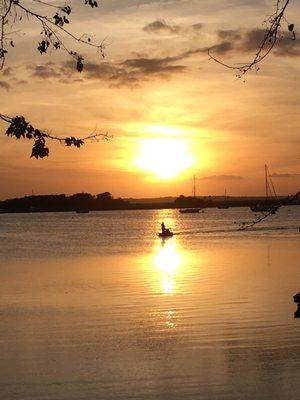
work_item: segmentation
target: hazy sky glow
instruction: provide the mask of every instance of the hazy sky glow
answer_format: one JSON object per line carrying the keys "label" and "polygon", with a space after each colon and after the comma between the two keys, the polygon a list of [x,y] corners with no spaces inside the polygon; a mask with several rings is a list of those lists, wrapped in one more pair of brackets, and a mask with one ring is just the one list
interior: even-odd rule
{"label": "hazy sky glow", "polygon": [[[97,11],[84,7],[74,7],[71,28],[75,32],[95,34],[99,39],[107,37],[106,60],[100,62],[93,52],[82,48],[87,64],[83,74],[76,72],[72,61],[62,53],[40,56],[34,47],[40,31],[31,21],[25,23],[22,36],[16,40],[16,48],[9,54],[6,67],[0,76],[0,98],[1,112],[10,115],[22,114],[34,124],[58,135],[85,135],[96,129],[115,135],[112,141],[86,145],[81,151],[50,143],[50,158],[40,161],[30,159],[30,143],[17,142],[0,135],[0,153],[1,199],[28,194],[69,193],[84,191],[95,193],[110,191],[116,196],[149,197],[192,193],[192,175],[198,176],[198,195],[223,194],[225,187],[231,195],[260,195],[264,192],[263,167],[266,162],[274,176],[274,182],[279,194],[288,194],[300,188],[300,167],[299,110],[300,102],[299,79],[300,39],[293,41],[287,36],[262,65],[258,74],[253,73],[247,76],[246,81],[236,79],[234,73],[208,60],[207,48],[211,46],[216,56],[230,62],[249,61],[262,35],[264,17],[271,13],[274,1],[270,0],[180,0],[102,0]],[[296,27],[300,26],[300,6],[293,0],[286,16]],[[6,125],[0,123],[2,133]]]}

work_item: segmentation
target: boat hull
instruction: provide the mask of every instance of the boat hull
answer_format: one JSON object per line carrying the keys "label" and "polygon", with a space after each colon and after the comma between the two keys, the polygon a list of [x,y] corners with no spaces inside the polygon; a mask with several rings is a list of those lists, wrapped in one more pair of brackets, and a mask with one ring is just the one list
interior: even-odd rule
{"label": "boat hull", "polygon": [[251,211],[256,212],[271,212],[274,208],[274,206],[263,204],[257,204],[257,205],[250,207]]}
{"label": "boat hull", "polygon": [[182,213],[199,213],[201,209],[200,208],[194,209],[190,208],[192,209],[180,209],[179,212]]}
{"label": "boat hull", "polygon": [[170,233],[164,233],[166,234],[160,233],[158,233],[158,236],[161,238],[169,238],[173,236],[174,235],[171,231]]}

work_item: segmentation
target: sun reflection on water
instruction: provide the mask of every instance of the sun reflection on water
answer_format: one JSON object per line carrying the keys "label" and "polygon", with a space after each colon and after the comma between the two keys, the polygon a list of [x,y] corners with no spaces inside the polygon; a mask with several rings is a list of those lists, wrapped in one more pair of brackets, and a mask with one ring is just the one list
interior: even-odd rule
{"label": "sun reflection on water", "polygon": [[162,284],[163,290],[165,294],[171,294],[174,289],[174,283],[171,279],[167,278],[166,278],[162,280]]}
{"label": "sun reflection on water", "polygon": [[181,263],[181,256],[176,247],[176,243],[175,242],[163,241],[161,246],[158,251],[156,255],[155,261],[155,265],[164,272],[168,274],[170,274],[176,270]]}
{"label": "sun reflection on water", "polygon": [[[164,240],[157,240],[154,245],[151,252],[144,256],[141,261],[145,267],[145,275],[147,278],[147,286],[154,295],[151,302],[151,319],[155,327],[159,330],[160,334],[164,333],[170,340],[170,331],[174,332],[180,324],[180,314],[181,302],[184,301],[185,297],[188,292],[187,286],[191,283],[187,276],[193,274],[194,262],[194,254],[183,247],[180,236],[176,235],[171,238]],[[176,232],[177,222],[168,215],[160,216],[159,220],[165,221],[167,227]]]}
{"label": "sun reflection on water", "polygon": [[163,241],[155,248],[154,261],[154,265],[156,269],[156,276],[159,280],[162,293],[169,295],[179,292],[178,284],[184,272],[183,267],[187,261],[187,255],[180,247],[178,243],[174,237],[170,240]]}

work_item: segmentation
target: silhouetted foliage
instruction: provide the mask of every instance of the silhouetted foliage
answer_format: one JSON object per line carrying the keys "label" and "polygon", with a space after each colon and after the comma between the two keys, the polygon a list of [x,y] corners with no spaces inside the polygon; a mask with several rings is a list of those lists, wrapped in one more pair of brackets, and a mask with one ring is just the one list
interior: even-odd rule
{"label": "silhouetted foliage", "polygon": [[4,115],[0,115],[1,119],[10,124],[6,131],[6,135],[18,139],[25,139],[34,140],[31,156],[37,159],[47,157],[49,154],[49,149],[46,145],[47,138],[48,139],[54,140],[64,144],[69,147],[72,146],[79,148],[84,144],[86,140],[96,140],[100,138],[106,140],[110,139],[112,137],[110,135],[101,133],[95,133],[79,139],[72,136],[63,138],[54,136],[35,128],[28,122],[27,122],[23,116],[17,116],[12,118]]}
{"label": "silhouetted foliage", "polygon": [[108,202],[112,200],[113,200],[113,196],[109,192],[105,192],[97,195],[97,200],[100,201],[104,202]]}
{"label": "silhouetted foliage", "polygon": [[250,62],[246,63],[239,63],[239,65],[234,65],[228,64],[213,56],[211,49],[208,50],[208,54],[210,59],[227,68],[232,69],[237,71],[236,75],[239,79],[248,72],[253,69],[257,72],[259,69],[259,65],[270,53],[277,42],[280,42],[284,35],[284,30],[283,25],[285,24],[288,31],[290,32],[292,41],[296,39],[296,36],[293,23],[289,23],[286,18],[286,10],[291,0],[276,0],[275,7],[275,11],[264,22],[266,26],[266,31],[262,41],[259,45],[256,53],[254,57]]}
{"label": "silhouetted foliage", "polygon": [[[68,53],[75,61],[74,66],[78,72],[82,72],[84,68],[84,56],[69,48],[65,43],[65,38],[70,38],[76,43],[95,48],[102,58],[104,58],[104,43],[96,44],[89,35],[77,36],[70,31],[65,25],[69,26],[72,7],[66,4],[58,5],[51,2],[39,0],[0,0],[0,71],[4,67],[6,60],[6,56],[10,48],[14,48],[16,45],[12,37],[11,27],[18,21],[22,21],[24,16],[36,22],[42,36],[41,40],[37,44],[37,49],[41,55],[45,54],[51,49],[58,50],[62,50]],[[37,159],[49,156],[49,149],[46,144],[47,139],[55,140],[65,144],[66,146],[79,148],[84,144],[87,139],[97,139],[99,138],[108,139],[112,137],[107,134],[97,133],[93,133],[84,138],[69,137],[61,138],[54,136],[35,128],[27,122],[24,116],[18,116],[12,117],[0,113],[0,119],[10,124],[5,135],[19,139],[23,138],[25,139],[34,140],[31,156]],[[95,8],[99,7],[97,1],[91,0],[81,0],[83,4]],[[41,14],[39,10],[41,6],[46,10],[45,14]]]}
{"label": "silhouetted foliage", "polygon": [[211,207],[213,206],[213,202],[210,197],[209,199],[204,199],[192,196],[188,196],[180,195],[174,202],[175,206],[181,208],[190,208],[197,207],[202,208],[207,207]]}
{"label": "silhouetted foliage", "polygon": [[129,203],[121,198],[117,199],[113,199],[112,194],[109,201],[107,196],[105,200],[96,197],[89,193],[77,193],[70,196],[67,196],[63,194],[57,195],[48,195],[28,196],[21,198],[12,199],[0,202],[0,212],[48,212],[52,211],[54,212],[73,211],[84,210],[89,211],[127,209],[131,208]]}
{"label": "silhouetted foliage", "polygon": [[[0,7],[1,16],[0,29],[0,70],[4,67],[7,53],[11,47],[15,47],[15,43],[11,37],[12,33],[9,29],[18,21],[22,21],[24,16],[36,22],[42,36],[41,40],[37,44],[37,49],[41,55],[46,53],[51,49],[58,50],[62,50],[66,52],[74,59],[77,70],[81,72],[83,69],[83,56],[71,49],[67,46],[64,39],[68,37],[75,42],[95,48],[100,56],[104,59],[104,42],[99,43],[95,43],[90,35],[86,34],[82,36],[78,36],[70,31],[66,26],[70,24],[71,20],[72,7],[66,4],[58,5],[50,2],[39,0],[0,0]],[[89,0],[82,0],[82,4],[95,8],[99,7],[97,1]],[[41,5],[45,10],[45,14],[41,14],[40,10]]]}

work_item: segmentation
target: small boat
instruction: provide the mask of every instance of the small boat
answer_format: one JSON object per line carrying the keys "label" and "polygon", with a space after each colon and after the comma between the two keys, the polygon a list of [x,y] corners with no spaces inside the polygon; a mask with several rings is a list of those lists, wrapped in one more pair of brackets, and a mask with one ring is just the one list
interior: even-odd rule
{"label": "small boat", "polygon": [[185,209],[180,209],[179,212],[182,213],[199,213],[201,209],[202,208],[187,208]]}
{"label": "small boat", "polygon": [[89,213],[89,210],[87,209],[78,209],[77,208],[76,213],[80,214]]}
{"label": "small boat", "polygon": [[[229,207],[229,205],[225,203],[221,203],[223,204],[220,204],[216,207],[219,209],[228,209]],[[224,202],[228,201],[227,200],[227,190],[225,187]]]}
{"label": "small boat", "polygon": [[168,238],[173,236],[175,234],[168,229],[164,232],[162,232],[158,233],[158,236],[162,238]]}
{"label": "small boat", "polygon": [[251,211],[256,212],[275,212],[274,205],[269,204],[266,202],[260,202],[262,203],[258,203],[251,207],[250,206]]}

